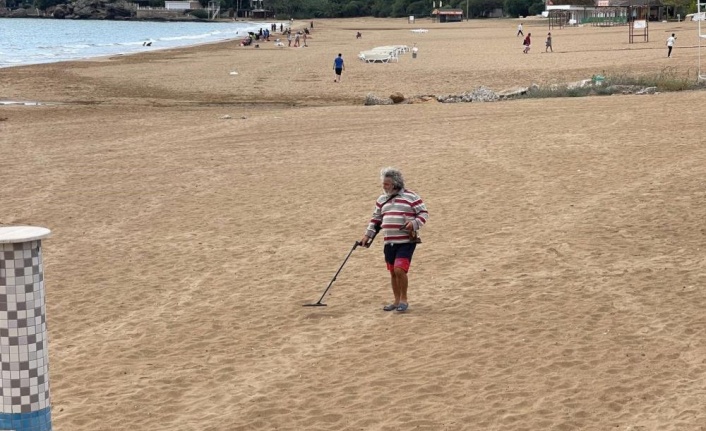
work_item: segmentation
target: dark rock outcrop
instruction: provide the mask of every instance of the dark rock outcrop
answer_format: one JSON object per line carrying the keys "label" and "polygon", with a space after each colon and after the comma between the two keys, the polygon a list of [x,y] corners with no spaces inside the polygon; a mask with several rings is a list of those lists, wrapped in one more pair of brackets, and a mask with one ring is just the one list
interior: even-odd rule
{"label": "dark rock outcrop", "polygon": [[127,4],[120,2],[122,3],[110,3],[106,4],[106,19],[113,19],[121,17],[124,18],[130,17],[133,15],[133,11]]}
{"label": "dark rock outcrop", "polygon": [[59,19],[63,19],[69,14],[68,7],[67,5],[59,5],[51,12],[51,16],[54,18]]}
{"label": "dark rock outcrop", "polygon": [[391,95],[390,94],[390,99],[396,104],[402,103],[405,99],[404,95],[403,94],[399,92],[396,92]]}
{"label": "dark rock outcrop", "polygon": [[61,4],[47,8],[45,11],[37,11],[38,13],[29,12],[23,8],[11,10],[0,8],[0,17],[31,17],[35,16],[50,17],[57,19],[127,19],[135,17],[136,9],[134,5],[125,0],[120,0],[116,2],[110,2],[106,0],[76,0],[71,3],[65,4]]}

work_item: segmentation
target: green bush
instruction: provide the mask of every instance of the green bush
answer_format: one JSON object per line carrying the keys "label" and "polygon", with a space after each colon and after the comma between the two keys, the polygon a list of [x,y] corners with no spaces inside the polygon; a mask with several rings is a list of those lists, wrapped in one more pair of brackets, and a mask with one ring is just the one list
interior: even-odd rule
{"label": "green bush", "polygon": [[691,77],[691,72],[687,70],[686,74],[680,74],[675,67],[667,67],[655,75],[629,76],[623,74],[607,77],[606,81],[606,85],[637,85],[645,87],[656,87],[658,91],[663,91],[665,92],[690,90],[704,88],[704,86],[695,76]]}
{"label": "green bush", "polygon": [[541,87],[533,89],[518,98],[542,98],[565,97],[581,97],[593,95],[603,95],[622,94],[623,88],[616,88],[612,86],[655,87],[658,92],[667,92],[693,90],[706,89],[706,84],[693,77],[687,71],[686,75],[678,73],[676,69],[669,67],[654,75],[632,76],[621,74],[606,77],[602,84],[575,88],[569,88],[565,85],[554,85]]}
{"label": "green bush", "polygon": [[200,19],[208,19],[208,13],[205,9],[201,9],[190,10],[189,15],[190,15]]}

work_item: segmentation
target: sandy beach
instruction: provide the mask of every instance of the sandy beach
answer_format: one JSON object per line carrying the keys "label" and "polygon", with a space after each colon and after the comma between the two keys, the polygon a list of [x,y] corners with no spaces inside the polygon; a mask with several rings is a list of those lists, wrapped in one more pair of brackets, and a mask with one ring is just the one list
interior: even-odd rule
{"label": "sandy beach", "polygon": [[[53,425],[56,431],[407,430],[706,430],[706,298],[705,199],[706,147],[700,132],[706,95],[703,91],[601,97],[533,99],[487,103],[362,106],[365,96],[456,94],[482,86],[499,91],[519,86],[561,84],[601,74],[696,76],[699,54],[695,23],[650,23],[650,43],[628,44],[628,27],[552,29],[554,53],[544,53],[545,21],[524,20],[524,31],[533,33],[533,49],[525,56],[515,32],[518,20],[473,20],[457,24],[370,18],[317,21],[307,48],[241,47],[235,42],[95,60],[0,69],[0,100],[43,102],[41,106],[0,106],[0,225],[39,225],[54,231],[44,245]],[[403,169],[409,187],[422,195],[431,214],[410,270],[410,310],[403,313],[381,311],[392,298],[380,243],[354,251],[325,300],[327,307],[301,307],[317,300],[364,229],[380,191],[379,169],[391,165]],[[380,45],[418,45],[418,58],[405,53],[396,64],[366,64],[356,59],[357,53]],[[333,58],[341,52],[346,62],[341,83],[333,83]],[[678,37],[673,57],[667,60],[665,40],[674,31]]]}

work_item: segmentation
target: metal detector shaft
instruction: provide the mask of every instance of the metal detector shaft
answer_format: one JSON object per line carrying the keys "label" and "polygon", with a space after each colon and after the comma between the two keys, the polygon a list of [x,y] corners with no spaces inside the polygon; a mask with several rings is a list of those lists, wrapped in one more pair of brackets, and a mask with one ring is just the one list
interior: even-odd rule
{"label": "metal detector shaft", "polygon": [[337,278],[337,277],[341,271],[354,250],[359,246],[363,246],[367,248],[372,244],[374,237],[366,244],[362,245],[360,241],[356,241],[346,257],[341,265],[319,299],[316,303],[310,304],[305,304],[302,306],[325,306],[328,304],[321,303],[330,288]]}

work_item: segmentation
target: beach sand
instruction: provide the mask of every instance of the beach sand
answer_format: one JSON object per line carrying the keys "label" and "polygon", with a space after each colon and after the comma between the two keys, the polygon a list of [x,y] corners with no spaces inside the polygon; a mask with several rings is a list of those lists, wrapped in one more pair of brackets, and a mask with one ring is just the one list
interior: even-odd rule
{"label": "beach sand", "polygon": [[[547,29],[542,21],[524,20],[525,31],[535,36],[531,53],[524,56],[514,20],[487,20],[448,24],[370,19],[317,20],[308,48],[241,48],[234,42],[90,61],[0,69],[0,100],[52,102],[43,106],[0,106],[0,225],[40,225],[54,232],[44,244],[53,418],[56,431],[409,430],[705,430],[706,381],[705,208],[706,147],[700,133],[706,92],[688,92],[651,95],[521,100],[489,103],[362,106],[366,94],[457,94],[483,85],[498,91],[518,86],[569,82],[601,74],[696,74],[698,54],[695,23],[650,23],[650,42],[629,45],[627,27],[553,29],[554,54],[541,53]],[[354,251],[320,308],[301,307],[318,299],[355,242],[361,237],[380,190],[379,168],[390,165],[403,169],[409,187],[422,195],[431,214],[410,270],[410,309],[406,314],[382,312],[391,295],[380,244]],[[396,64],[366,64],[355,59],[359,51],[382,45],[418,43],[419,58],[406,54]],[[333,83],[333,59],[340,51],[346,62],[342,83]],[[665,41],[671,31],[678,35],[673,59],[667,59]]]}

